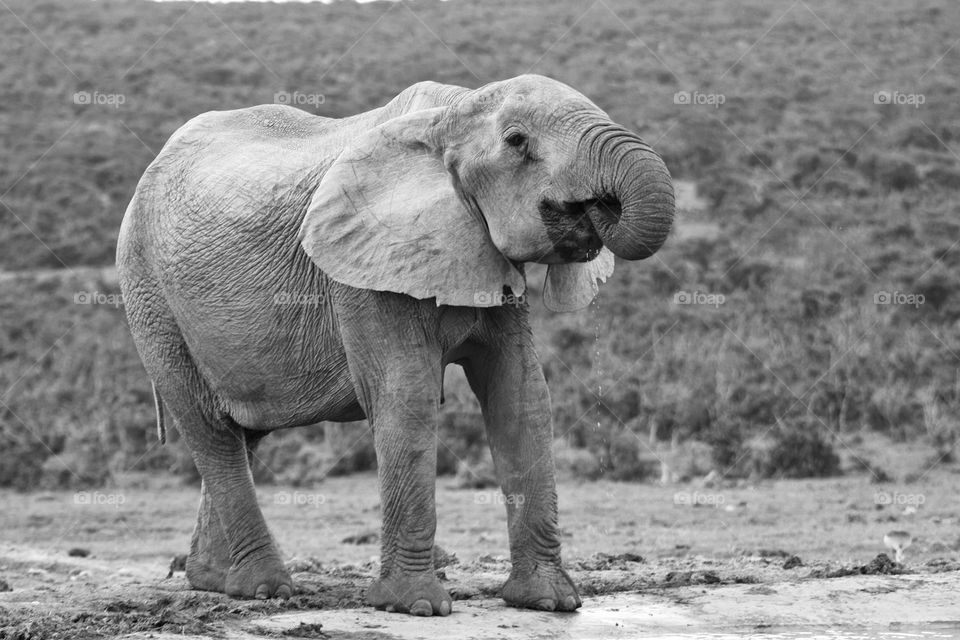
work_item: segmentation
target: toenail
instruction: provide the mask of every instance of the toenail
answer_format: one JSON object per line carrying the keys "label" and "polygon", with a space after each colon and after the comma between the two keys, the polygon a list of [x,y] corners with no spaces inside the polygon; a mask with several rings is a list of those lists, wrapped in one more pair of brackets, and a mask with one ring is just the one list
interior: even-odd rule
{"label": "toenail", "polygon": [[410,609],[411,614],[419,616],[431,616],[433,612],[431,603],[427,600],[423,599],[419,599],[413,603]]}
{"label": "toenail", "polygon": [[549,599],[545,598],[537,601],[536,604],[537,608],[546,611],[554,611],[556,607],[556,601]]}

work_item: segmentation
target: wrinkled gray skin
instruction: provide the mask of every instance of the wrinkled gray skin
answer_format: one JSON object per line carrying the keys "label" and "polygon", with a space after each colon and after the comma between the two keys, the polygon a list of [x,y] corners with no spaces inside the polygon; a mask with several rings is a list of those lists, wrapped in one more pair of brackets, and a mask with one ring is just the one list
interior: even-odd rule
{"label": "wrinkled gray skin", "polygon": [[248,459],[257,440],[271,430],[328,421],[370,420],[375,438],[382,509],[381,575],[366,592],[371,606],[420,615],[448,615],[452,601],[434,574],[436,431],[444,366],[461,364],[481,405],[496,469],[506,499],[512,568],[502,596],[512,606],[571,611],[582,602],[561,565],[549,395],[532,341],[526,303],[502,305],[498,293],[523,291],[522,262],[550,263],[556,307],[584,306],[613,266],[608,250],[631,261],[652,255],[665,239],[673,217],[673,188],[664,162],[645,144],[568,86],[540,76],[524,76],[471,90],[432,83],[415,84],[384,107],[339,121],[276,105],[202,115],[178,130],[143,176],[122,224],[117,259],[130,329],[165,413],[183,435],[203,479],[199,513],[186,570],[191,586],[246,598],[288,597],[294,588],[257,503]]}

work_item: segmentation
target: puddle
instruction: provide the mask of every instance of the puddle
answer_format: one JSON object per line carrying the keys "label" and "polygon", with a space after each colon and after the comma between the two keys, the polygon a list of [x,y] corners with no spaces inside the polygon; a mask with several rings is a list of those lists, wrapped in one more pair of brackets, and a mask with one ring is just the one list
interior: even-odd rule
{"label": "puddle", "polygon": [[511,609],[498,600],[455,601],[453,614],[446,618],[413,618],[367,609],[331,610],[278,615],[256,621],[255,637],[293,634],[300,624],[322,624],[323,632],[333,637],[411,640],[442,638],[463,640],[551,638],[585,640],[640,638],[647,636],[669,639],[701,638],[715,640],[742,638],[796,640],[888,640],[918,638],[931,639],[960,637],[960,622],[946,622],[960,619],[956,595],[960,589],[960,574],[949,573],[923,576],[854,576],[836,579],[773,583],[761,595],[750,585],[727,584],[709,588],[686,587],[584,598],[584,607],[574,614],[558,614]]}
{"label": "puddle", "polygon": [[508,607],[498,600],[462,601],[455,602],[453,614],[446,618],[416,618],[394,615],[370,609],[343,610],[275,616],[257,624],[262,630],[277,633],[290,632],[301,624],[321,622],[323,631],[335,637],[346,637],[375,631],[385,635],[379,637],[409,640],[431,640],[439,638],[470,640],[490,639],[567,638],[581,640],[633,638],[647,627],[652,630],[664,627],[682,628],[696,623],[680,606],[667,603],[654,603],[642,596],[621,594],[588,599],[577,613],[559,614],[520,610]]}
{"label": "puddle", "polygon": [[[650,589],[642,593],[622,593],[584,598],[583,608],[576,613],[562,614],[513,609],[494,599],[455,601],[453,614],[445,618],[419,618],[362,608],[312,610],[225,622],[217,634],[240,640],[286,637],[326,637],[357,640],[540,640],[618,640],[632,638],[731,640],[742,638],[761,640],[888,640],[960,638],[960,612],[957,605],[960,588],[960,572],[887,576],[853,576],[831,579],[808,579],[767,583],[762,593],[749,583]],[[183,640],[184,636],[153,631],[124,636],[129,640]]]}

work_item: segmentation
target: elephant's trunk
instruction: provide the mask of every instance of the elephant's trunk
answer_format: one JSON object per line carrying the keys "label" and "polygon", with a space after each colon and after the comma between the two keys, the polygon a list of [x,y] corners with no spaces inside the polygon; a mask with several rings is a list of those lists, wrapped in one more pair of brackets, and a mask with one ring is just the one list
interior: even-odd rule
{"label": "elephant's trunk", "polygon": [[605,246],[617,256],[629,260],[637,260],[647,258],[657,251],[666,239],[674,216],[675,196],[671,177],[661,157],[637,136],[611,122],[594,126],[584,140],[588,146],[587,153],[598,176],[602,196],[588,210],[589,218]]}

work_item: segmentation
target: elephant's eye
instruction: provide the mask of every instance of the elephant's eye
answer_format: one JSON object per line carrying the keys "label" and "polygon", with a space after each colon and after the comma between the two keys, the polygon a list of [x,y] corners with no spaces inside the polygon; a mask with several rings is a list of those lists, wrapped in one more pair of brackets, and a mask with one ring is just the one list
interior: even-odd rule
{"label": "elephant's eye", "polygon": [[524,146],[527,142],[527,136],[521,133],[517,132],[513,132],[506,137],[505,141],[509,146],[518,148]]}

